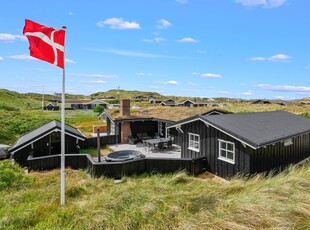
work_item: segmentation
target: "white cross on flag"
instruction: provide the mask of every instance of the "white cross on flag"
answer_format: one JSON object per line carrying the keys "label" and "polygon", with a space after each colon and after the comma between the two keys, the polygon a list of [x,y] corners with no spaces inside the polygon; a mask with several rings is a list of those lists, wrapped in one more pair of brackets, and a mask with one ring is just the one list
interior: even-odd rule
{"label": "white cross on flag", "polygon": [[25,21],[25,25],[23,30],[23,34],[27,37],[30,44],[30,55],[41,60],[43,60],[64,69],[64,48],[65,34],[65,30],[59,30],[36,23],[30,20],[26,19]]}

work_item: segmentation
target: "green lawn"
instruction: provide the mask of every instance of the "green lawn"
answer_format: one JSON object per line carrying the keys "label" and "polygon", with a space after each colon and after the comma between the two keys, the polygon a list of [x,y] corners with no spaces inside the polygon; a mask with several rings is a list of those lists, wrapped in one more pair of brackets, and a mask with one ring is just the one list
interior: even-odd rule
{"label": "green lawn", "polygon": [[[112,180],[104,177],[95,179],[83,171],[66,170],[66,206],[60,207],[59,203],[59,170],[44,172],[36,172],[26,175],[22,175],[20,170],[14,169],[0,165],[0,177],[10,176],[12,182],[0,187],[0,229],[159,229],[310,229],[310,169],[309,165],[299,168],[291,168],[281,174],[268,178],[258,175],[250,179],[236,178],[229,181],[210,176],[204,179],[188,176],[184,173],[165,175],[157,174],[123,178],[120,183],[116,183]],[[19,174],[12,177],[12,171]]]}

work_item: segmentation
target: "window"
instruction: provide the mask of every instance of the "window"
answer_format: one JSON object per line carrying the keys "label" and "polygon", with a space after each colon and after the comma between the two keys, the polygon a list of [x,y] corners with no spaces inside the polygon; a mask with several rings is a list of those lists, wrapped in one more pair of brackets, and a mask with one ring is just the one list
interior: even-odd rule
{"label": "window", "polygon": [[198,152],[200,151],[200,136],[197,134],[189,133],[189,145],[188,149]]}
{"label": "window", "polygon": [[235,162],[235,144],[232,142],[225,141],[223,140],[219,140],[219,155],[218,159],[234,164]]}

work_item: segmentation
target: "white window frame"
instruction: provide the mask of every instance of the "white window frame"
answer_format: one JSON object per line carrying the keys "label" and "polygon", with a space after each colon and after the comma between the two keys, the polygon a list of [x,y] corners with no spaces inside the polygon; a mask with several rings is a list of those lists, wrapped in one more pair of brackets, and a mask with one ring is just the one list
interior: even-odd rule
{"label": "white window frame", "polygon": [[[189,144],[188,149],[196,152],[200,152],[200,135],[192,133],[188,133],[189,135]],[[198,141],[194,141],[196,140],[191,137],[198,137]],[[199,144],[198,145],[198,148],[195,147],[195,143]]]}
{"label": "white window frame", "polygon": [[[223,140],[219,139],[218,138],[219,144],[219,152],[218,152],[219,154],[218,159],[232,164],[235,164],[235,143],[233,142]],[[233,154],[233,159],[227,158],[227,152],[229,152]],[[233,146],[233,150],[228,150],[227,148],[227,144],[231,144]],[[221,156],[221,150],[226,151],[226,157]],[[226,149],[222,148],[221,147],[221,143],[225,143],[226,145]]]}

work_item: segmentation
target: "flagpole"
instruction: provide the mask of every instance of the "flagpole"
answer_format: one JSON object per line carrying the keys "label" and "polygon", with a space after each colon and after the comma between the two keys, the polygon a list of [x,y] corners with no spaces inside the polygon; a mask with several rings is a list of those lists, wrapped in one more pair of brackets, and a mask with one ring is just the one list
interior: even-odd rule
{"label": "flagpole", "polygon": [[[64,205],[65,203],[65,63],[64,65],[63,71],[62,86],[62,101],[61,120],[61,189],[60,193],[61,199],[61,205]],[[65,48],[64,50],[64,60],[65,58]],[[63,27],[64,30],[66,30],[66,27]]]}

